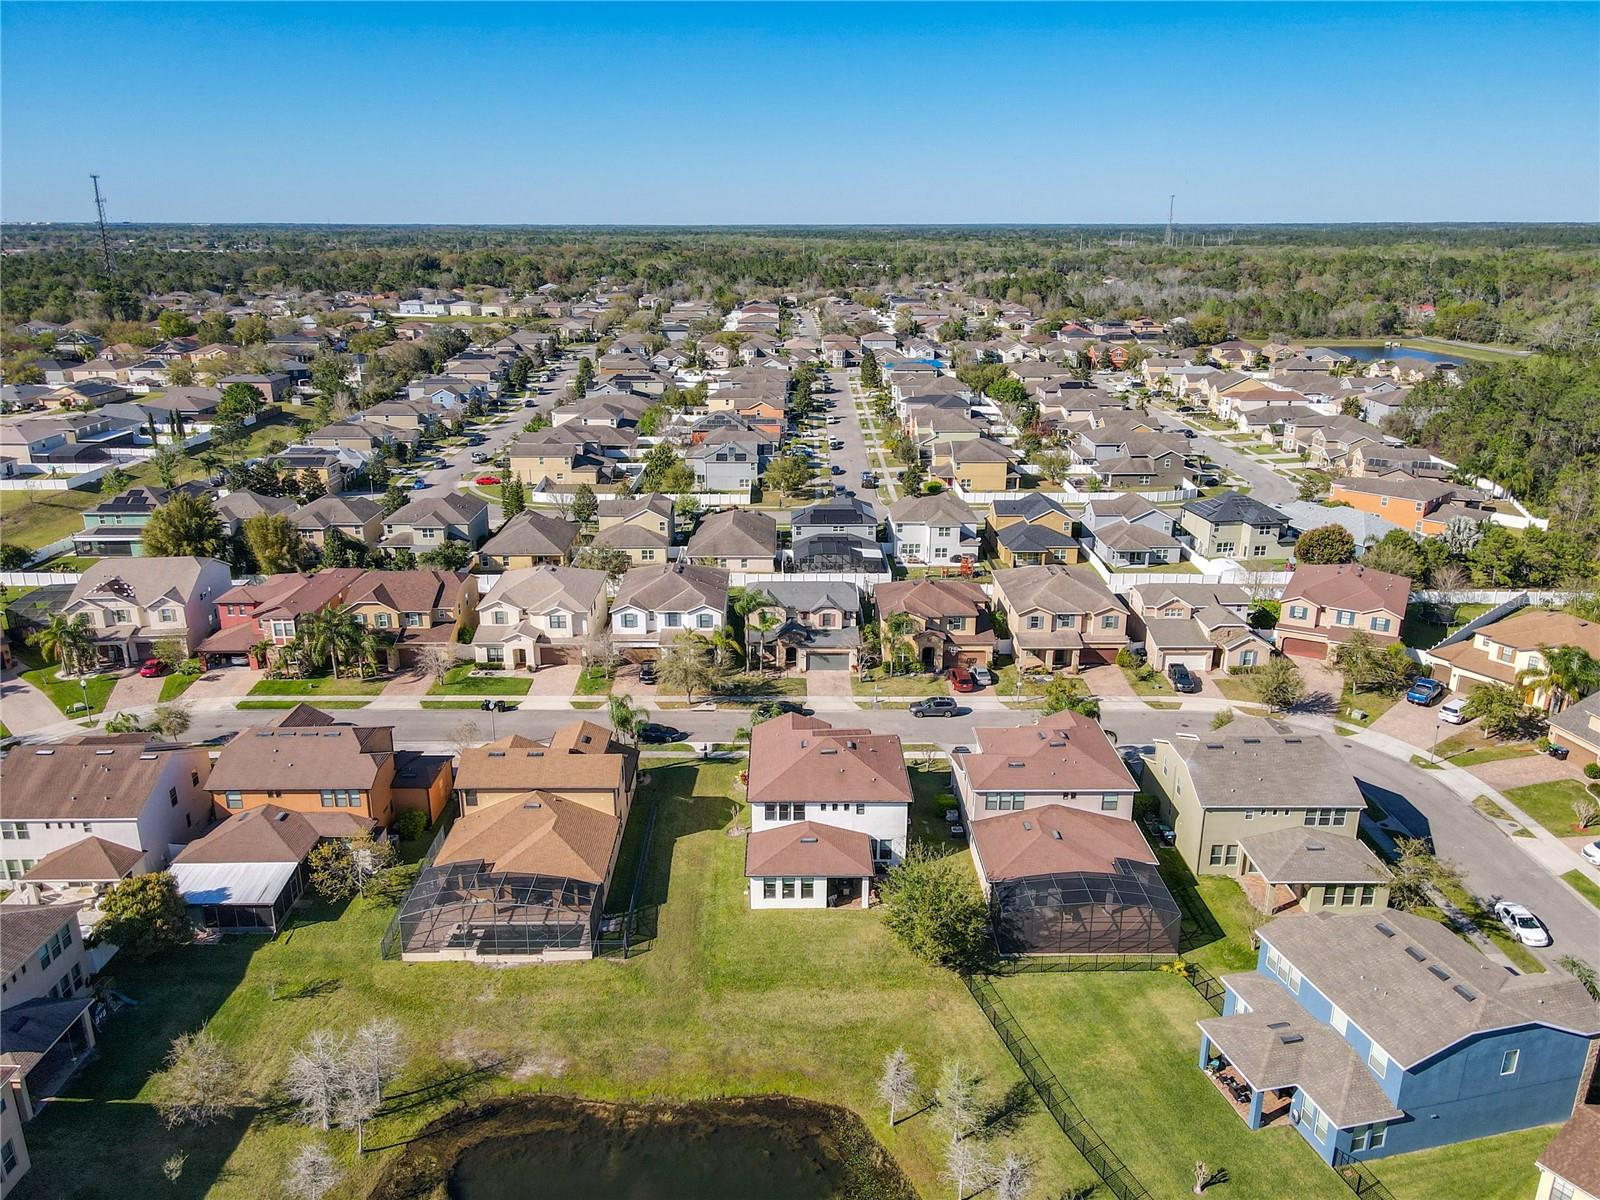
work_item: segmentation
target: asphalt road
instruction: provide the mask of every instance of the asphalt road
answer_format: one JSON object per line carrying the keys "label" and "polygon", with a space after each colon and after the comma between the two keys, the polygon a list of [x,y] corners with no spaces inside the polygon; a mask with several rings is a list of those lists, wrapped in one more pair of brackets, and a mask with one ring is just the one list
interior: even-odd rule
{"label": "asphalt road", "polygon": [[831,461],[843,467],[845,473],[833,479],[840,482],[869,504],[880,522],[886,517],[887,507],[880,498],[878,491],[861,485],[862,471],[876,468],[869,456],[870,452],[861,420],[850,392],[849,381],[852,371],[836,370],[825,374],[830,390],[828,397],[835,405],[828,413],[841,417],[838,424],[825,426],[829,434],[844,442],[841,448],[830,452]]}
{"label": "asphalt road", "polygon": [[1151,408],[1148,415],[1168,431],[1180,431],[1186,427],[1196,429],[1195,443],[1202,448],[1210,459],[1247,480],[1251,487],[1251,497],[1269,505],[1280,505],[1298,499],[1298,487],[1251,455],[1246,454],[1221,441],[1209,431],[1197,425],[1191,425],[1180,416],[1171,412]]}

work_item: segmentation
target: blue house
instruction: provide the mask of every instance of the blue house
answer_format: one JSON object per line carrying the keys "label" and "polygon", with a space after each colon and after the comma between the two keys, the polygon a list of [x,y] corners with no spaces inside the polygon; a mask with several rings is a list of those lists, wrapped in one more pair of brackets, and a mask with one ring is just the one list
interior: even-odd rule
{"label": "blue house", "polygon": [[1286,1120],[1331,1164],[1408,1152],[1567,1119],[1580,1088],[1591,1042],[1600,1036],[1600,1008],[1579,983],[1563,974],[1518,976],[1493,963],[1440,924],[1405,912],[1320,913],[1286,915],[1262,927],[1257,973],[1226,975],[1223,1015],[1201,1021],[1200,1064],[1235,1101],[1251,1128]]}

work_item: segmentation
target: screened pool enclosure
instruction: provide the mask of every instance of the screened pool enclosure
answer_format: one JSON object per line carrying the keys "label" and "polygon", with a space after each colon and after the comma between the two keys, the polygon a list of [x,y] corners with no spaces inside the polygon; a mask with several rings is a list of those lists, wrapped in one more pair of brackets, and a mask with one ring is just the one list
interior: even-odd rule
{"label": "screened pool enclosure", "polygon": [[384,938],[384,957],[418,957],[508,959],[555,954],[565,957],[591,952],[603,891],[593,882],[558,877],[497,872],[480,862],[458,862],[441,865],[425,865]]}
{"label": "screened pool enclosure", "polygon": [[1182,914],[1154,865],[1117,858],[1112,872],[1078,872],[1035,875],[993,882],[990,898],[991,924],[999,951],[1007,955],[1054,954],[1177,954]]}

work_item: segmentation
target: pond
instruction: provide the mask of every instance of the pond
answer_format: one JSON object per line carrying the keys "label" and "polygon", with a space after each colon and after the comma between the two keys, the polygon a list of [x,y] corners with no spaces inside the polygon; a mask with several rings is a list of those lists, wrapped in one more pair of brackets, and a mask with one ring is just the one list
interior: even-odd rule
{"label": "pond", "polygon": [[1356,362],[1364,364],[1379,360],[1392,361],[1403,364],[1407,362],[1444,363],[1460,363],[1464,360],[1459,356],[1402,346],[1389,346],[1379,343],[1364,345],[1343,345],[1334,347],[1338,352],[1347,355]]}
{"label": "pond", "polygon": [[612,1104],[559,1096],[531,1095],[496,1100],[440,1120],[409,1145],[372,1194],[371,1200],[401,1200],[433,1194],[441,1182],[451,1200],[675,1200],[679,1197],[761,1195],[764,1200],[825,1200],[835,1197],[869,1200],[911,1200],[916,1194],[891,1157],[849,1110],[778,1095],[676,1104]]}

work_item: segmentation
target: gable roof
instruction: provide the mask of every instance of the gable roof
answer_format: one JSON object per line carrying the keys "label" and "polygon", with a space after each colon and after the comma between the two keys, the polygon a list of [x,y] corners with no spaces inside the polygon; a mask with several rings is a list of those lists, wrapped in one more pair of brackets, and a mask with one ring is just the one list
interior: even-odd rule
{"label": "gable roof", "polygon": [[911,804],[913,796],[899,738],[892,734],[876,734],[861,728],[836,729],[816,718],[797,718],[790,713],[758,724],[751,733],[747,796],[751,804],[804,801],[825,798],[850,801]]}
{"label": "gable roof", "polygon": [[1295,599],[1305,599],[1320,606],[1349,609],[1359,612],[1378,610],[1404,615],[1409,600],[1411,581],[1401,576],[1370,569],[1358,563],[1332,565],[1302,565],[1297,567],[1284,589],[1281,599],[1284,604]]}
{"label": "gable roof", "polygon": [[552,514],[530,509],[514,516],[480,547],[480,554],[502,555],[564,556],[576,540],[579,530],[577,524]]}
{"label": "gable roof", "polygon": [[888,512],[889,519],[897,524],[972,525],[976,524],[976,516],[973,510],[950,492],[943,491],[931,495],[904,497],[890,506]]}
{"label": "gable roof", "polygon": [[722,611],[727,605],[727,573],[721,569],[681,562],[672,565],[637,567],[625,573],[613,602],[613,608],[634,607],[650,611],[689,611],[703,606]]}
{"label": "gable roof", "polygon": [[468,586],[476,587],[476,581],[466,572],[458,573],[440,569],[419,568],[405,571],[368,570],[351,587],[346,597],[346,604],[375,603],[399,612],[453,609],[459,601],[463,590]]}
{"label": "gable roof", "polygon": [[451,491],[414,500],[384,518],[386,523],[395,525],[468,524],[478,516],[487,512],[488,504],[482,497],[465,492]]}
{"label": "gable roof", "polygon": [[4,817],[17,820],[48,819],[81,821],[134,819],[143,811],[168,764],[175,758],[201,768],[200,753],[182,747],[142,742],[113,742],[97,737],[85,737],[81,741],[34,747],[17,747],[0,760],[0,791],[4,796]]}
{"label": "gable roof", "polygon": [[381,507],[377,502],[362,496],[327,495],[300,506],[291,517],[298,529],[323,529],[337,525],[354,525],[363,526],[381,514]]}
{"label": "gable roof", "polygon": [[905,612],[925,618],[935,618],[951,616],[976,616],[990,610],[990,598],[981,586],[972,580],[925,578],[921,579],[878,583],[874,588],[874,600],[882,617],[897,612]]}
{"label": "gable roof", "polygon": [[480,610],[502,602],[527,611],[543,612],[555,608],[571,612],[589,612],[606,584],[606,575],[604,571],[551,565],[510,570],[501,575],[489,592],[479,602]]}

